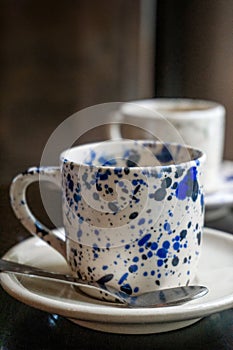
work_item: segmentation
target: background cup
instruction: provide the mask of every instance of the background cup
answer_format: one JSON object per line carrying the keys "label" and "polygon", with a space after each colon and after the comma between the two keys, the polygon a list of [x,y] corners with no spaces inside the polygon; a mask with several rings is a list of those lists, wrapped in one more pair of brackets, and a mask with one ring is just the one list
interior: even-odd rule
{"label": "background cup", "polygon": [[[75,275],[88,280],[100,281],[130,294],[138,294],[156,289],[188,284],[194,278],[200,253],[204,210],[202,179],[205,156],[201,151],[174,144],[167,144],[150,141],[132,141],[120,140],[83,145],[69,149],[61,154],[61,167],[31,168],[14,179],[11,186],[11,203],[16,215],[28,230],[42,239],[64,256]],[[63,209],[62,207],[65,237],[58,236],[39,222],[32,214],[27,204],[25,194],[28,184],[37,181],[51,181],[62,187]]]}
{"label": "background cup", "polygon": [[156,99],[141,100],[124,103],[121,107],[116,115],[117,122],[124,124],[121,127],[117,124],[111,126],[111,138],[123,138],[132,139],[153,138],[158,139],[164,142],[175,142],[192,146],[200,149],[207,155],[205,177],[204,182],[206,192],[215,191],[217,186],[223,154],[224,142],[225,120],[225,108],[221,105],[215,102],[202,100],[167,98],[154,98]]}

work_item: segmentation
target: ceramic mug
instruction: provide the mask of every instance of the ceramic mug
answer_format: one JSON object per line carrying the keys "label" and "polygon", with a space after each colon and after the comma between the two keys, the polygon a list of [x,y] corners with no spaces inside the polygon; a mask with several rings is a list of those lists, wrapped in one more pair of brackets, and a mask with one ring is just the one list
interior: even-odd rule
{"label": "ceramic mug", "polygon": [[[114,287],[131,295],[135,295],[157,289],[189,284],[194,277],[200,253],[204,210],[204,204],[202,180],[205,155],[199,150],[175,144],[168,144],[151,141],[132,141],[121,140],[87,144],[69,149],[60,155],[60,167],[31,168],[14,179],[10,188],[11,203],[16,215],[28,230],[42,239],[64,256],[74,275],[84,279],[97,281]],[[56,236],[56,231],[49,230],[33,216],[27,203],[25,193],[28,185],[36,181],[51,181],[62,188],[62,207],[65,237]]]}
{"label": "ceramic mug", "polygon": [[[221,164],[223,156],[225,121],[225,108],[221,105],[215,102],[195,99],[175,98],[154,98],[156,99],[140,100],[122,104],[116,116],[119,123],[126,124],[124,130],[120,128],[119,124],[115,124],[111,125],[111,138],[125,138],[131,139],[140,138],[146,138],[147,139],[151,137],[159,139],[165,142],[176,142],[196,147],[204,152],[207,156],[206,165],[206,172],[204,182],[206,192],[215,191],[219,178]],[[134,125],[138,128],[133,128]]]}

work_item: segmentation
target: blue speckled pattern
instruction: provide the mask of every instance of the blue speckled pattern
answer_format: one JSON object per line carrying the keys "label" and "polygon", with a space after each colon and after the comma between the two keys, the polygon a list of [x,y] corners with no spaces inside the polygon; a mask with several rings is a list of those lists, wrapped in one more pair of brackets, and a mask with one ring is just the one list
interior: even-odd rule
{"label": "blue speckled pattern", "polygon": [[67,256],[72,270],[84,279],[101,280],[102,283],[109,283],[130,294],[136,294],[155,289],[188,284],[193,277],[200,252],[204,207],[204,200],[201,182],[203,157],[199,151],[192,151],[177,145],[166,145],[153,142],[125,141],[116,141],[80,147],[69,152],[63,153],[63,166],[62,175],[64,224],[67,237]]}
{"label": "blue speckled pattern", "polygon": [[[74,274],[84,279],[99,281],[103,284],[111,285],[131,295],[135,295],[152,290],[188,284],[193,279],[200,254],[204,213],[204,200],[202,182],[203,165],[205,157],[200,151],[178,145],[164,144],[151,141],[126,141],[120,140],[85,145],[72,148],[61,154],[61,169],[53,167],[31,168],[16,177],[12,183],[10,192],[12,206],[18,218],[29,231],[42,239],[59,252],[66,258]],[[34,181],[51,181],[62,187],[63,209],[63,219],[66,236],[64,240],[57,236],[35,218],[28,207],[25,194],[27,186]]]}

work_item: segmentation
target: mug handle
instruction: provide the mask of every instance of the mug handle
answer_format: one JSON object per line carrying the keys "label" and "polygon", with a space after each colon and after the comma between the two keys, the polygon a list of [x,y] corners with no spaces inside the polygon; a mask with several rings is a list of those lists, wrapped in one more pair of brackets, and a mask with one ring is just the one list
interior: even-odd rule
{"label": "mug handle", "polygon": [[39,181],[46,181],[51,182],[55,184],[61,188],[61,182],[60,167],[33,167],[20,174],[15,177],[10,187],[10,193],[11,205],[17,218],[18,218],[24,227],[32,234],[38,237],[44,241],[60,253],[64,257],[66,257],[66,250],[65,237],[63,239],[41,223],[42,222],[38,221],[32,213],[27,203],[26,196],[26,191],[28,186],[34,182]]}
{"label": "mug handle", "polygon": [[122,115],[117,111],[112,114],[113,120],[111,121],[113,122],[109,124],[108,132],[109,134],[109,139],[112,140],[121,140],[123,139],[121,131],[121,124],[123,121]]}
{"label": "mug handle", "polygon": [[121,127],[119,123],[112,123],[111,125],[110,123],[109,130],[109,136],[110,140],[119,140],[123,139],[121,131]]}

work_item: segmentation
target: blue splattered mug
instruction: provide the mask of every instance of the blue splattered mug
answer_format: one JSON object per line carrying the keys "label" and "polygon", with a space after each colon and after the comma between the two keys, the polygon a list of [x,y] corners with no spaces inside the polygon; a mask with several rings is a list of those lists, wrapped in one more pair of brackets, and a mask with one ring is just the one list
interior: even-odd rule
{"label": "blue splattered mug", "polygon": [[[119,140],[87,144],[71,148],[63,152],[60,157],[60,167],[31,168],[14,179],[10,188],[11,203],[16,215],[28,230],[42,239],[64,256],[70,266],[72,273],[84,279],[97,281],[114,287],[131,295],[136,295],[148,291],[182,285],[187,285],[194,279],[201,248],[204,213],[204,201],[202,179],[205,156],[201,151],[176,144],[168,144],[152,141]],[[62,188],[62,208],[65,237],[58,236],[55,230],[50,230],[35,218],[28,207],[25,193],[29,184],[36,181],[51,181]]]}

